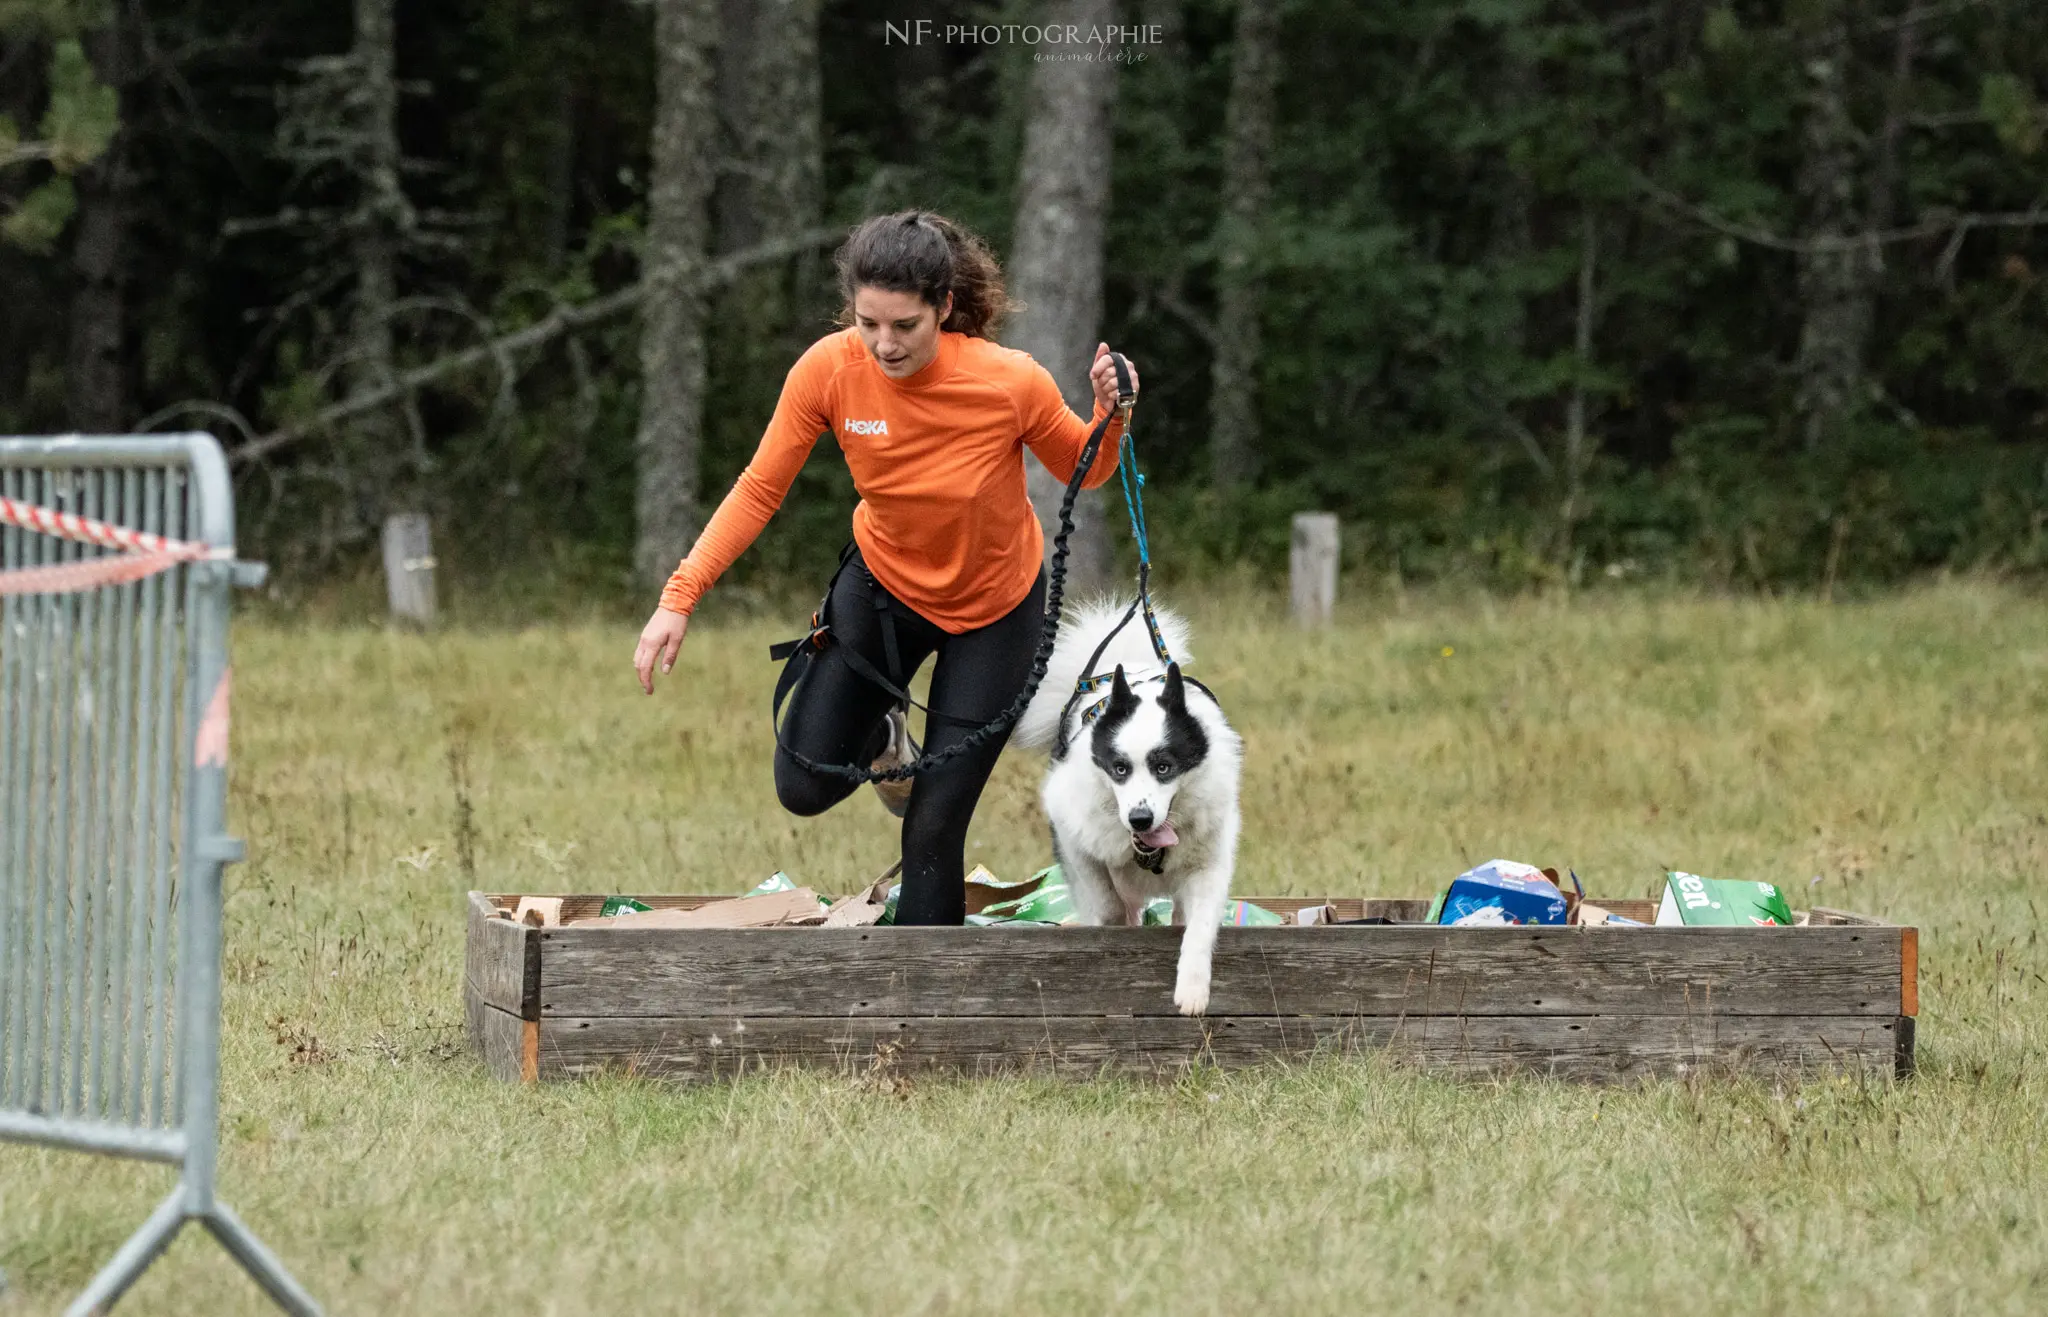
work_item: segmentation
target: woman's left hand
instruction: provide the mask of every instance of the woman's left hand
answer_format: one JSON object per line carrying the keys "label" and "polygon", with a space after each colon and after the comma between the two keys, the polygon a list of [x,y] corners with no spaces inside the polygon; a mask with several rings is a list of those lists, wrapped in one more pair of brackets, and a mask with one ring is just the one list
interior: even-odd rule
{"label": "woman's left hand", "polygon": [[[1110,349],[1107,342],[1099,343],[1090,374],[1097,404],[1106,411],[1115,411],[1118,401],[1116,372],[1110,357]],[[1137,394],[1139,387],[1138,369],[1127,356],[1126,361],[1133,397]]]}

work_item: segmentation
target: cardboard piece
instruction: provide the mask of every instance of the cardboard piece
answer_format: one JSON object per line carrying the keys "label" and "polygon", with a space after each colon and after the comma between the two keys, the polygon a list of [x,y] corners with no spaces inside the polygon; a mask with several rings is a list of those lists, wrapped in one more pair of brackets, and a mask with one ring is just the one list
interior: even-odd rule
{"label": "cardboard piece", "polygon": [[990,906],[1016,900],[1038,889],[1044,880],[1047,871],[1041,871],[1024,880],[1005,884],[984,866],[978,864],[965,878],[966,913],[972,915],[983,914]]}
{"label": "cardboard piece", "polygon": [[576,921],[577,925],[635,929],[656,928],[739,929],[822,922],[824,915],[818,895],[808,886],[715,902],[692,909],[662,909],[626,913],[606,918]]}
{"label": "cardboard piece", "polygon": [[1640,927],[1645,926],[1641,921],[1625,918],[1601,906],[1588,901],[1580,900],[1574,906],[1572,922],[1581,926]]}
{"label": "cardboard piece", "polygon": [[884,876],[862,891],[833,902],[823,919],[822,927],[833,928],[870,926],[879,923],[886,911],[888,893],[891,883],[891,876]]}
{"label": "cardboard piece", "polygon": [[1297,925],[1306,926],[1331,925],[1337,923],[1337,914],[1334,906],[1327,904],[1302,907],[1295,912],[1294,921]]}
{"label": "cardboard piece", "polygon": [[525,925],[540,927],[562,927],[561,915],[563,902],[562,897],[522,896],[514,913],[515,921]]}

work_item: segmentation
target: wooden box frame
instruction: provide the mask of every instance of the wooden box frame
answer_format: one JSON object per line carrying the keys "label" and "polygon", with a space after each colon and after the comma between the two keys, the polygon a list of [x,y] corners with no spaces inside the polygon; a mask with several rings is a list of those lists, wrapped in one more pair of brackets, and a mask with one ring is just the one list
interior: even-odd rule
{"label": "wooden box frame", "polygon": [[[1115,1071],[1173,1074],[1193,1064],[1242,1065],[1277,1058],[1378,1049],[1425,1067],[1463,1073],[1528,1071],[1594,1081],[1715,1071],[1845,1070],[1910,1075],[1917,1008],[1917,928],[1819,908],[1798,928],[1441,927],[1422,923],[1424,901],[1333,899],[1339,918],[1386,917],[1394,924],[1222,929],[1208,1015],[1181,1018],[1170,1003],[1180,929],[1067,927],[660,929],[526,926],[509,919],[518,895],[469,893],[464,1006],[470,1040],[495,1076],[525,1083],[614,1069],[678,1080],[723,1079],[776,1063],[982,1073],[1033,1067],[1076,1076]],[[564,920],[595,916],[604,896],[566,896]],[[654,908],[691,908],[722,896],[641,896]],[[1283,914],[1320,900],[1256,897],[1256,903]],[[1606,908],[1648,920],[1651,902],[1613,901]]]}

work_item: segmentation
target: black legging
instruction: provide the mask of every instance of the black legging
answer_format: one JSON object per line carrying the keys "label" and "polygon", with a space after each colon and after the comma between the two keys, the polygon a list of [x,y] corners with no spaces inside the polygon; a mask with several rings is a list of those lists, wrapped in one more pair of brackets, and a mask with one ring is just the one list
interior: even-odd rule
{"label": "black legging", "polygon": [[[901,670],[890,674],[904,688],[927,656],[937,654],[927,703],[942,716],[925,720],[923,750],[943,750],[1007,708],[1025,683],[1043,630],[1046,581],[1043,568],[1027,597],[994,623],[959,634],[948,633],[892,596],[871,578],[857,550],[832,586],[830,608],[831,644],[812,660],[787,702],[782,739],[814,763],[867,765],[886,744],[885,717],[894,700],[883,688],[854,671],[840,651],[851,646],[879,670],[890,673],[876,598],[884,600],[894,620]],[[902,872],[896,924],[960,925],[965,915],[964,847],[971,816],[1004,745],[994,738],[915,778],[901,832]],[[841,777],[805,771],[778,746],[774,756],[774,781],[782,806],[800,816],[816,815],[849,796],[859,785]]]}

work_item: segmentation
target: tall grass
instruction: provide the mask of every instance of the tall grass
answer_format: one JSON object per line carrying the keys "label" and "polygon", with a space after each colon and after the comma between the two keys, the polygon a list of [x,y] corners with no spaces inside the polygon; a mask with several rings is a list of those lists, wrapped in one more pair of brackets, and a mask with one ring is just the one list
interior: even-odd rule
{"label": "tall grass", "polygon": [[[337,1312],[1547,1312],[2035,1312],[2048,1302],[2042,959],[2036,887],[2048,865],[2048,605],[1992,586],[1950,585],[1852,604],[1628,595],[1574,601],[1386,598],[1301,637],[1258,595],[1191,596],[1197,665],[1249,742],[1239,892],[1420,895],[1493,855],[1573,866],[1595,894],[1645,894],[1666,866],[1785,882],[1803,903],[1839,905],[1922,926],[1921,1074],[1911,1081],[1667,1082],[1601,1090],[1532,1079],[1457,1083],[1367,1060],[1188,1076],[1178,1082],[921,1081],[906,1089],[848,1074],[777,1074],[696,1090],[618,1079],[526,1090],[491,1083],[461,1045],[459,984],[464,890],[740,890],[778,867],[826,890],[848,890],[891,860],[894,821],[864,795],[813,821],[776,810],[767,767],[768,641],[792,629],[787,619],[706,619],[650,701],[627,667],[637,621],[451,630],[428,638],[294,619],[245,620],[236,637],[234,814],[251,859],[229,875],[223,1193]],[[0,1313],[54,1311],[149,1210],[168,1173],[70,1154],[0,1147],[0,1260],[16,1286]],[[133,1312],[259,1312],[262,1304],[209,1241],[188,1237],[137,1288]],[[970,836],[970,859],[1017,877],[1046,859],[1032,763],[1001,765]]]}

